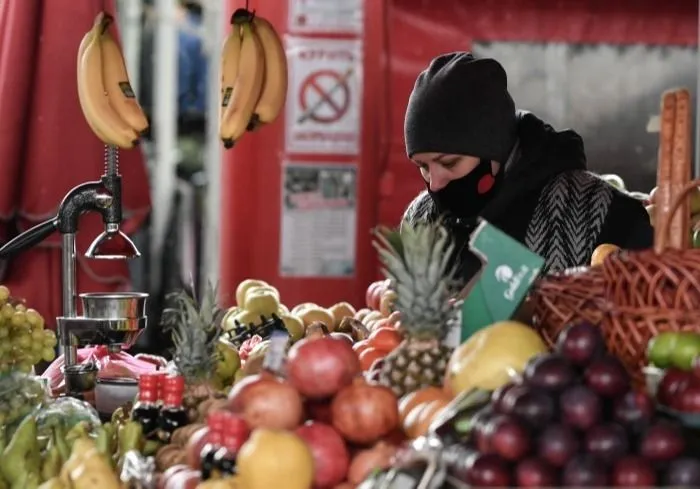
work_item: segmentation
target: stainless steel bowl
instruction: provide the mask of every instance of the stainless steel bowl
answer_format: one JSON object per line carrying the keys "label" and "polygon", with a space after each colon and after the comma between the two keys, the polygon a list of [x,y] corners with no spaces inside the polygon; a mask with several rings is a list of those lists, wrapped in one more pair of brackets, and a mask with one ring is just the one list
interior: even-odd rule
{"label": "stainless steel bowl", "polygon": [[119,293],[83,293],[79,295],[82,303],[84,316],[93,319],[137,319],[146,316],[146,306],[148,295],[147,293],[133,292],[123,292]]}
{"label": "stainless steel bowl", "polygon": [[98,379],[95,391],[95,406],[99,413],[111,415],[116,409],[128,402],[133,402],[138,394],[138,382],[130,378],[112,378],[108,379]]}
{"label": "stainless steel bowl", "polygon": [[71,392],[85,392],[93,390],[95,387],[97,379],[98,367],[94,364],[79,364],[75,365],[62,367],[62,370],[66,384],[70,389]]}

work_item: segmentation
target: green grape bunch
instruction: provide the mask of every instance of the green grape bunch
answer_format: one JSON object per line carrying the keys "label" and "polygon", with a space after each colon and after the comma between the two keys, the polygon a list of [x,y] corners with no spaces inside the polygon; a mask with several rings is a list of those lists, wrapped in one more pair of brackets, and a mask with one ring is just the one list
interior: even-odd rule
{"label": "green grape bunch", "polygon": [[0,374],[12,371],[31,372],[34,366],[42,361],[53,361],[56,355],[55,350],[57,339],[54,331],[45,328],[44,318],[35,310],[12,298],[9,290],[5,285],[0,285]]}

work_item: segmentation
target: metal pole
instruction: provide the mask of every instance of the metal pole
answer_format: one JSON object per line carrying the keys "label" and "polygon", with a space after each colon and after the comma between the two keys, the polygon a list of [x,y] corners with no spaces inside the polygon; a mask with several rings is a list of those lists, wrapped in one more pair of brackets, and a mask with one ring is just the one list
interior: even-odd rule
{"label": "metal pole", "polygon": [[202,265],[200,285],[206,286],[207,282],[217,283],[220,276],[220,266],[221,240],[220,231],[221,209],[221,178],[222,152],[218,134],[219,112],[220,72],[219,60],[221,51],[221,47],[225,34],[225,2],[218,0],[208,0],[204,5],[204,36],[203,41],[209,61],[208,68],[208,85],[207,122],[204,163],[207,189],[206,194],[204,223],[203,230],[203,241],[201,261]]}
{"label": "metal pole", "polygon": [[165,238],[166,228],[176,182],[175,170],[178,152],[177,139],[177,118],[178,114],[177,101],[178,59],[177,12],[178,0],[155,0],[156,25],[154,54],[155,70],[153,89],[154,111],[153,115],[155,148],[155,162],[152,183],[153,192],[150,279],[151,286],[159,290],[161,278],[161,252]]}
{"label": "metal pole", "polygon": [[138,94],[140,86],[140,59],[142,36],[142,29],[141,20],[143,12],[142,0],[119,0],[120,31],[122,40],[122,48],[133,91]]}

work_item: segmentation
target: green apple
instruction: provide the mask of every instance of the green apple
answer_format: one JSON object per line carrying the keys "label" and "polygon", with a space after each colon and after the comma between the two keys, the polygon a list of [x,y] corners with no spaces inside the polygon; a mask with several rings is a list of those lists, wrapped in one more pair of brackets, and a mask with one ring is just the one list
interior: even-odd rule
{"label": "green apple", "polygon": [[223,380],[227,380],[233,378],[235,374],[241,367],[241,362],[239,354],[234,345],[222,339],[217,342],[216,349],[218,356],[216,365],[215,376]]}
{"label": "green apple", "polygon": [[676,348],[679,337],[679,333],[669,332],[663,332],[651,339],[647,347],[647,360],[653,365],[660,368],[668,368],[672,363],[671,357]]}
{"label": "green apple", "polygon": [[678,333],[676,342],[670,356],[671,364],[676,367],[683,370],[690,370],[695,357],[700,356],[700,334],[692,333]]}
{"label": "green apple", "polygon": [[691,238],[692,247],[696,249],[700,248],[700,229],[692,232],[692,240]]}

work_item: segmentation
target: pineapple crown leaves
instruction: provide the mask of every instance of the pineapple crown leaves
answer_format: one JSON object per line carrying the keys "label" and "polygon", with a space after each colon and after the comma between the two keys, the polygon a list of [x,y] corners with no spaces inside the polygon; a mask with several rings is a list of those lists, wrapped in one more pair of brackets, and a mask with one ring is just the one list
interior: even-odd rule
{"label": "pineapple crown leaves", "polygon": [[206,326],[202,329],[215,333],[221,329],[222,321],[227,309],[222,308],[217,305],[218,289],[218,284],[213,284],[209,282],[206,287],[204,296],[199,304],[195,293],[181,290],[170,293],[166,296],[166,301],[172,306],[164,309],[162,324],[166,330],[172,330],[179,326],[183,321],[194,320]]}
{"label": "pineapple crown leaves", "polygon": [[397,309],[411,308],[413,304],[402,303],[402,298],[414,298],[419,297],[424,301],[429,301],[434,304],[440,304],[440,311],[446,313],[455,307],[445,299],[452,297],[458,293],[462,284],[456,278],[457,265],[453,257],[455,250],[455,245],[449,233],[441,221],[430,223],[419,223],[415,225],[403,224],[401,232],[381,226],[374,231],[376,239],[373,243],[379,254],[385,276],[391,280],[393,287],[398,296]]}
{"label": "pineapple crown leaves", "polygon": [[164,311],[163,325],[166,330],[170,331],[175,345],[173,359],[181,373],[187,376],[189,371],[197,371],[206,372],[218,358],[219,354],[216,345],[222,332],[221,321],[225,311],[216,305],[218,287],[208,282],[203,298],[198,302],[196,296],[183,290],[169,294],[167,299],[173,306]]}

